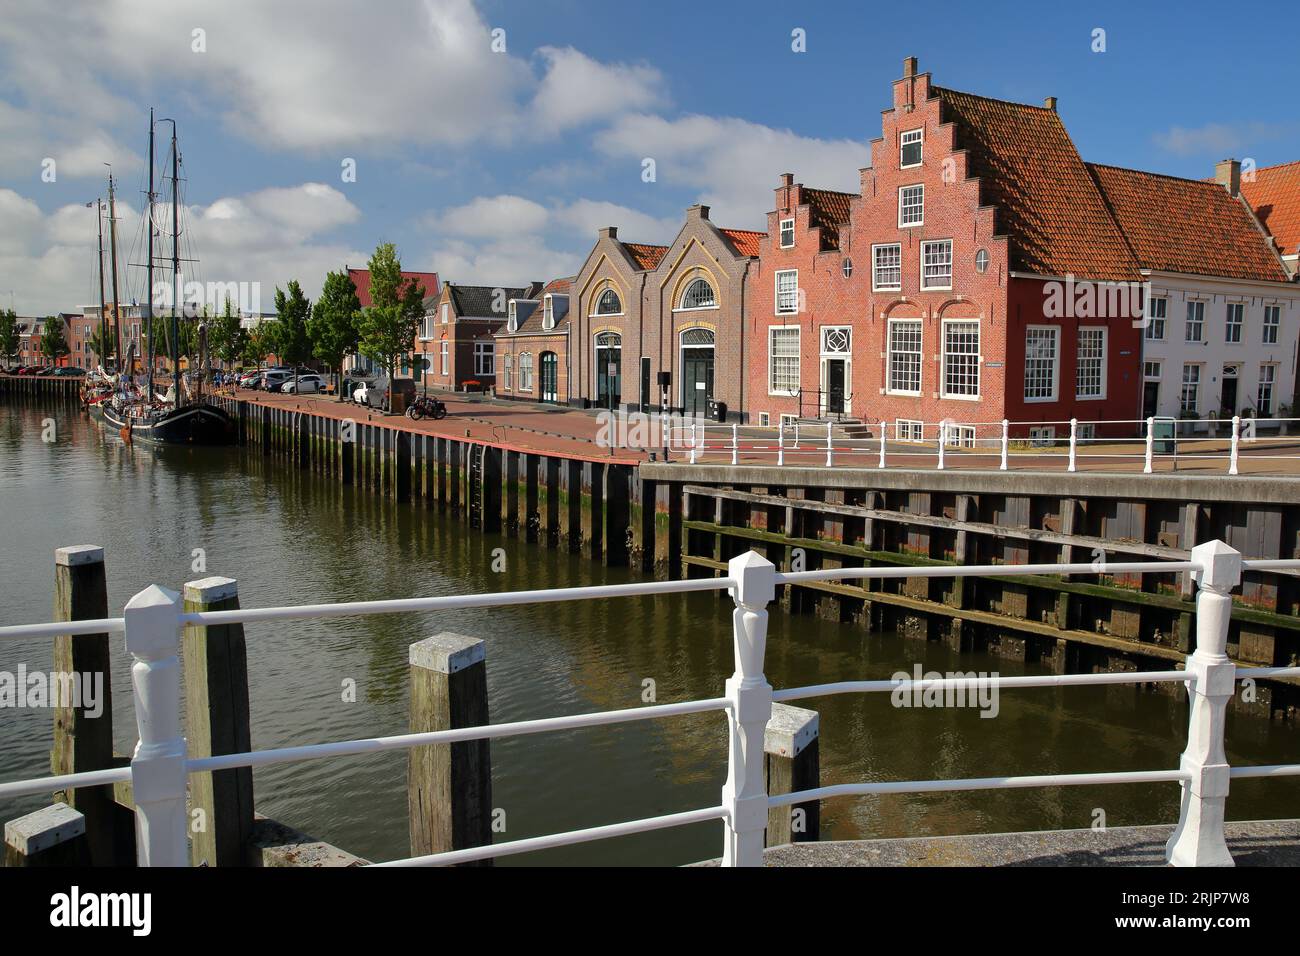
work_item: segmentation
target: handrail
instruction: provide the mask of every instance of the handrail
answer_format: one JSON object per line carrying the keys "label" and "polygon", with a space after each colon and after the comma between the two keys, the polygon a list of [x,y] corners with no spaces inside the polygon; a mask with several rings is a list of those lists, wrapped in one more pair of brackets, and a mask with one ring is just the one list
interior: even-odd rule
{"label": "handrail", "polygon": [[[1219,540],[1195,546],[1188,561],[854,568],[783,572],[753,551],[730,560],[726,577],[481,594],[184,613],[179,595],[153,585],[128,601],[123,617],[0,628],[0,637],[125,632],[127,650],[135,659],[132,675],[140,740],[130,766],[0,783],[0,798],[130,781],[140,822],[139,864],[187,866],[186,776],[190,774],[557,731],[709,712],[725,712],[730,727],[729,770],[719,806],[397,861],[385,865],[447,865],[718,819],[724,821],[724,865],[761,865],[768,809],[847,795],[1178,781],[1184,790],[1179,824],[1166,855],[1177,866],[1229,861],[1222,825],[1228,778],[1300,776],[1300,764],[1229,768],[1223,758],[1223,714],[1238,679],[1300,677],[1300,667],[1237,667],[1225,655],[1232,596],[1245,571],[1288,573],[1300,570],[1300,559],[1246,559]],[[724,590],[733,597],[736,668],[722,697],[568,716],[188,758],[180,720],[179,645],[184,626],[502,606]],[[1180,670],[1070,675],[988,676],[852,681],[773,690],[763,674],[768,607],[780,586],[831,579],[1165,573],[1190,571],[1197,584],[1196,648]],[[775,702],[838,694],[928,690],[1013,689],[1184,682],[1192,699],[1187,748],[1177,769],[991,777],[973,779],[847,783],[775,796],[766,793],[762,739]]]}

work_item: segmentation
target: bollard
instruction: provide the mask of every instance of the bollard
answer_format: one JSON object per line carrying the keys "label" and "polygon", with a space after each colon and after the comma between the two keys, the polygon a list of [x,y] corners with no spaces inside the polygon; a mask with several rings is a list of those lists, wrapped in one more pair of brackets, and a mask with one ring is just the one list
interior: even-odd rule
{"label": "bollard", "polygon": [[1231,445],[1230,456],[1229,475],[1238,475],[1239,448],[1240,438],[1240,425],[1241,421],[1240,416],[1234,415],[1232,419]]}
{"label": "bollard", "polygon": [[[408,752],[408,811],[411,855],[418,856],[492,844],[492,790],[489,740],[485,739],[410,748]],[[485,725],[489,722],[484,641],[446,631],[409,646],[410,703],[409,708],[410,733],[420,733]],[[463,865],[492,866],[491,858]]]}
{"label": "bollard", "polygon": [[[815,711],[774,702],[771,717],[766,727],[764,741],[767,770],[767,791],[769,795],[795,793],[816,788],[820,785],[819,762],[819,714]],[[795,805],[769,808],[765,845],[774,846],[797,842],[810,842],[818,840],[820,827],[820,802],[816,800]]]}
{"label": "bollard", "polygon": [[827,431],[826,438],[826,467],[833,467],[832,430],[832,423],[828,421],[826,427]]}
{"label": "bollard", "polygon": [[[242,623],[212,625],[190,624],[183,629],[185,672],[187,746],[194,758],[252,751],[246,646]],[[193,774],[190,803],[191,821],[191,864],[197,866],[243,866],[246,861],[246,852],[254,829],[254,799],[251,767]],[[214,576],[184,584],[183,607],[185,613],[239,609],[238,586],[234,579]]]}
{"label": "bollard", "polygon": [[764,837],[768,816],[768,802],[764,778],[764,736],[772,715],[772,688],[763,673],[768,617],[767,605],[773,600],[775,589],[775,567],[771,562],[751,550],[728,561],[728,575],[735,583],[728,589],[734,601],[733,630],[736,670],[726,683],[729,729],[728,775],[722,790],[722,804],[726,809],[722,866],[762,866]]}
{"label": "bollard", "polygon": [[1001,447],[1000,470],[1004,471],[1008,469],[1009,431],[1009,421],[1004,418],[1001,423],[1002,428],[1001,435]]}
{"label": "bollard", "polygon": [[1145,455],[1144,473],[1148,474],[1152,473],[1153,467],[1153,417],[1147,417],[1146,422]]}
{"label": "bollard", "polygon": [[938,442],[937,465],[937,470],[944,470],[945,466],[945,456],[946,426],[941,421],[938,425]]}
{"label": "bollard", "polygon": [[1069,452],[1068,453],[1068,472],[1076,472],[1077,421],[1077,419],[1073,418],[1070,421]]}
{"label": "bollard", "polygon": [[886,423],[883,419],[880,423],[880,438],[879,461],[878,466],[881,470],[886,468]]}
{"label": "bollard", "polygon": [[186,799],[186,742],[182,734],[180,716],[180,597],[176,592],[153,585],[135,595],[125,606],[126,649],[135,659],[132,674],[139,739],[131,761],[131,782],[136,805],[137,863],[141,866],[188,866]]}
{"label": "bollard", "polygon": [[783,422],[778,427],[778,447],[777,466],[784,466],[784,427]]}
{"label": "bollard", "polygon": [[1192,560],[1200,566],[1192,573],[1199,587],[1196,602],[1196,648],[1186,662],[1191,706],[1187,744],[1180,761],[1180,769],[1191,777],[1181,784],[1180,820],[1166,847],[1166,862],[1176,866],[1234,866],[1224,835],[1224,816],[1231,772],[1224,752],[1224,735],[1227,704],[1235,692],[1235,666],[1225,653],[1232,606],[1231,592],[1241,581],[1242,555],[1223,542],[1215,540],[1192,548]]}

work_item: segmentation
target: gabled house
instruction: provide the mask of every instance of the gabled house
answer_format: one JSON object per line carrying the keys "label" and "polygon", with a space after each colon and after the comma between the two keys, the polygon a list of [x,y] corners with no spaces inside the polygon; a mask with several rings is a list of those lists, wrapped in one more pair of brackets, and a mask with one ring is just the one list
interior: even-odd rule
{"label": "gabled house", "polygon": [[570,295],[574,278],[553,279],[533,299],[513,299],[509,302],[506,324],[494,335],[496,359],[495,395],[500,398],[563,404],[570,401],[570,342],[571,338]]}
{"label": "gabled house", "polygon": [[[423,272],[402,270],[401,274],[403,281],[413,281],[419,286],[424,297],[437,296],[440,290],[439,277],[436,272]],[[361,306],[365,308],[373,305],[370,287],[370,274],[368,269],[353,269],[345,266],[345,271],[356,287],[356,293]],[[345,357],[344,372],[354,371],[366,374],[376,371],[376,364],[365,356],[359,354]]]}
{"label": "gabled house", "polygon": [[536,281],[524,287],[466,285],[448,282],[438,295],[425,299],[425,314],[415,348],[427,360],[428,370],[425,374],[431,387],[448,390],[460,390],[471,382],[470,389],[486,390],[496,384],[495,334],[505,325],[511,300],[529,300],[537,296],[542,284]]}

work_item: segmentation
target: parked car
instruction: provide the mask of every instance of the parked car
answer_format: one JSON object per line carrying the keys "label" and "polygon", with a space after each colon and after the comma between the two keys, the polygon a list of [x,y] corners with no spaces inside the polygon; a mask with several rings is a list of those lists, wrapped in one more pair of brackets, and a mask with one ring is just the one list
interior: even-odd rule
{"label": "parked car", "polygon": [[384,398],[389,386],[387,376],[379,376],[369,379],[361,380],[359,384],[354,387],[351,393],[351,400],[356,404],[373,408],[383,408]]}
{"label": "parked car", "polygon": [[34,373],[39,376],[52,376],[56,371],[56,367],[51,365],[43,366],[38,372]]}
{"label": "parked car", "polygon": [[78,377],[86,375],[86,370],[81,367],[58,367],[52,374],[60,377]]}
{"label": "parked car", "polygon": [[324,392],[326,387],[324,380],[319,374],[300,375],[296,380],[291,377],[281,386],[280,391],[284,393],[294,393],[303,394]]}
{"label": "parked car", "polygon": [[278,369],[274,369],[264,372],[259,386],[268,391],[274,392],[278,392],[284,383],[292,379],[293,371]]}
{"label": "parked car", "polygon": [[262,374],[261,370],[254,369],[243,373],[239,376],[238,383],[239,387],[250,389],[254,389],[258,387]]}

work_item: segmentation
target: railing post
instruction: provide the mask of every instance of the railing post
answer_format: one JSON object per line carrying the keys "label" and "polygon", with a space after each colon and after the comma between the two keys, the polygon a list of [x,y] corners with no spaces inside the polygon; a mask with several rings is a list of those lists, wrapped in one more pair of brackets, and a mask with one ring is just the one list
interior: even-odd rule
{"label": "railing post", "polygon": [[778,426],[778,447],[777,466],[784,466],[784,427],[782,422]]}
{"label": "railing post", "polygon": [[832,424],[829,420],[826,424],[826,467],[833,467],[832,429]]}
{"label": "railing post", "polygon": [[139,739],[131,763],[133,793],[136,805],[137,863],[141,866],[168,866],[183,867],[188,865],[186,794],[186,742],[182,734],[180,715],[181,667],[179,657],[181,634],[181,602],[179,593],[153,585],[135,595],[125,606],[126,649],[133,656],[132,679]]}
{"label": "railing post", "polygon": [[1009,434],[1009,421],[1004,418],[1001,423],[1002,428],[1001,435],[1001,447],[1000,470],[1008,470]]}
{"label": "railing post", "polygon": [[797,418],[794,424],[794,442],[792,447],[797,449],[799,445],[799,422]]}
{"label": "railing post", "polygon": [[1225,802],[1229,791],[1230,769],[1224,752],[1224,729],[1227,704],[1235,690],[1235,666],[1225,654],[1231,611],[1231,591],[1241,582],[1242,556],[1223,542],[1215,540],[1192,548],[1192,560],[1200,566],[1192,573],[1198,584],[1195,651],[1186,661],[1191,701],[1187,746],[1180,760],[1180,769],[1191,776],[1182,785],[1179,822],[1166,847],[1166,860],[1174,866],[1234,866],[1225,840],[1224,829]]}
{"label": "railing post", "polygon": [[1153,440],[1153,417],[1149,416],[1146,420],[1145,455],[1144,474],[1150,474],[1153,470],[1153,451],[1154,447]]}
{"label": "railing post", "polygon": [[1240,416],[1234,415],[1232,419],[1231,443],[1229,475],[1238,475],[1239,450],[1240,436],[1240,425],[1241,421]]}
{"label": "railing post", "polygon": [[723,866],[762,866],[764,833],[768,817],[768,796],[766,791],[764,745],[765,732],[772,715],[772,688],[763,673],[768,617],[767,606],[775,596],[775,567],[771,562],[751,550],[728,561],[728,576],[735,582],[729,590],[735,603],[733,622],[736,671],[726,684],[729,725],[729,754],[728,775],[721,794],[725,808]]}
{"label": "railing post", "polygon": [[691,442],[690,463],[694,465],[697,461],[697,448],[698,444],[697,433],[698,423],[692,421],[691,430]]}
{"label": "railing post", "polygon": [[1071,418],[1070,423],[1069,449],[1068,458],[1068,472],[1076,472],[1077,427],[1078,422],[1076,418]]}
{"label": "railing post", "polygon": [[944,470],[945,464],[946,426],[944,422],[938,422],[938,443],[937,470]]}
{"label": "railing post", "polygon": [[882,420],[880,423],[880,440],[879,463],[878,467],[881,469],[886,469],[886,422]]}
{"label": "railing post", "polygon": [[732,427],[732,458],[731,463],[733,466],[738,464],[738,425],[733,422]]}

